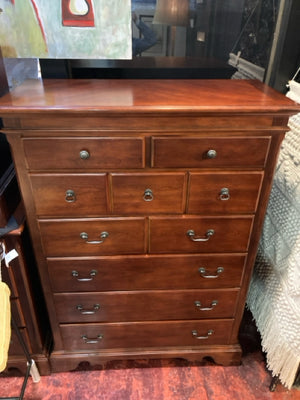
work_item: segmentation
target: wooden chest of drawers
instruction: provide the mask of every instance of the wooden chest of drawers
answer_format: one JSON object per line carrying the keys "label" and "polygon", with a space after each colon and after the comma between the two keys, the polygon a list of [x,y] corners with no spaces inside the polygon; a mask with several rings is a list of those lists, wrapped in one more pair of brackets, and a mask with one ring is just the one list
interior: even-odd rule
{"label": "wooden chest of drawers", "polygon": [[241,352],[237,337],[279,148],[285,132],[288,117],[297,111],[297,106],[283,96],[256,81],[155,81],[48,80],[43,82],[29,81],[0,100],[0,113],[13,153],[45,294],[55,342],[51,363],[53,371],[72,369],[84,360],[96,364],[108,359],[179,357],[195,360],[211,357],[218,363],[228,365],[240,362]]}
{"label": "wooden chest of drawers", "polygon": [[[13,216],[15,219],[17,227],[13,230],[0,237],[0,242],[1,250],[8,252],[15,249],[19,256],[9,263],[10,267],[6,268],[4,262],[2,262],[2,280],[9,286],[10,292],[11,313],[25,342],[27,348],[38,368],[40,374],[47,375],[51,372],[48,357],[49,351],[51,347],[51,338],[45,304],[37,275],[38,275],[32,252],[28,231],[24,219],[24,209],[22,204],[20,203]],[[22,374],[26,373],[27,365],[27,361],[22,346],[14,329],[11,330],[11,338],[6,369],[5,373],[13,374],[17,371]]]}

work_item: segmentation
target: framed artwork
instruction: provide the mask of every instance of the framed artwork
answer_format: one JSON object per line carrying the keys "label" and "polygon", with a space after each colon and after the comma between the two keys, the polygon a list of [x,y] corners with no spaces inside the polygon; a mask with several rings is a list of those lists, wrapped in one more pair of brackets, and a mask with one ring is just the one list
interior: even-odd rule
{"label": "framed artwork", "polygon": [[0,0],[0,44],[2,49],[3,57],[20,58],[44,58],[127,59],[131,58],[132,43],[131,20],[131,0],[125,0],[5,0]]}

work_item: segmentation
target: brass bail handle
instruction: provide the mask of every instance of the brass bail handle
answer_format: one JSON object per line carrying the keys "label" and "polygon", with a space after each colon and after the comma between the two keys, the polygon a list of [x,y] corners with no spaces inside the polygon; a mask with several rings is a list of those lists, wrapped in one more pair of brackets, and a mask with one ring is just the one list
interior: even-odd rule
{"label": "brass bail handle", "polygon": [[83,315],[91,315],[96,314],[96,313],[100,308],[100,304],[94,304],[92,308],[90,309],[86,309],[80,304],[79,303],[76,307],[77,310]]}
{"label": "brass bail handle", "polygon": [[85,232],[81,232],[80,235],[81,239],[86,240],[84,241],[88,244],[102,244],[105,240],[108,236],[109,238],[109,233],[104,231],[105,232],[101,232],[100,236],[101,240],[88,240],[88,234]]}
{"label": "brass bail handle", "polygon": [[196,330],[192,330],[192,334],[195,339],[201,340],[205,340],[209,339],[210,336],[213,335],[214,331],[211,329],[209,329],[206,335],[207,336],[200,336],[198,335],[198,331]]}
{"label": "brass bail handle", "polygon": [[77,279],[78,282],[88,282],[92,281],[97,274],[97,271],[95,270],[91,270],[89,274],[89,277],[84,278],[80,278],[79,275],[78,271],[74,270],[72,272],[72,276]]}
{"label": "brass bail handle", "polygon": [[100,342],[103,338],[103,334],[99,334],[96,338],[90,338],[86,335],[82,335],[81,337],[86,344],[96,344]]}
{"label": "brass bail handle", "polygon": [[198,270],[198,271],[203,278],[208,279],[215,279],[219,277],[221,273],[225,272],[223,267],[217,267],[216,274],[214,275],[207,273],[206,268],[204,267],[200,267]]}
{"label": "brass bail handle", "polygon": [[196,308],[201,311],[212,311],[217,304],[218,304],[218,301],[217,300],[213,300],[210,307],[202,307],[202,305],[200,301],[195,301],[194,303]]}
{"label": "brass bail handle", "polygon": [[214,234],[215,233],[213,229],[208,229],[204,237],[198,236],[195,234],[194,230],[188,230],[187,233],[186,233],[190,240],[196,242],[205,242],[209,240]]}

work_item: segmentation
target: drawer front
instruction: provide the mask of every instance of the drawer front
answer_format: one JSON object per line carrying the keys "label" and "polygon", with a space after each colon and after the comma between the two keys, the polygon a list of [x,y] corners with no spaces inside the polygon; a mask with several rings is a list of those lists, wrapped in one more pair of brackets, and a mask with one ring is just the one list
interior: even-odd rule
{"label": "drawer front", "polygon": [[67,216],[98,216],[107,214],[107,205],[106,174],[100,174],[31,174],[30,176],[36,209],[37,215],[42,216],[60,217]]}
{"label": "drawer front", "polygon": [[60,329],[64,344],[64,349],[73,351],[105,349],[114,348],[146,348],[160,346],[197,346],[215,344],[228,344],[232,328],[233,320],[209,320],[193,321],[185,320],[187,321],[146,322],[98,324],[76,324],[60,325]]}
{"label": "drawer front", "polygon": [[145,242],[145,220],[142,218],[103,218],[99,219],[58,220],[40,220],[39,222],[44,250],[47,256],[78,256],[91,255],[89,256],[112,254],[129,254],[144,253],[146,249]]}
{"label": "drawer front", "polygon": [[112,168],[143,168],[145,164],[144,159],[144,142],[143,138],[121,138],[115,137],[107,138],[103,137],[93,138],[57,138],[35,139],[37,138],[23,139],[23,144],[29,170],[65,169]]}
{"label": "drawer front", "polygon": [[184,173],[168,173],[152,174],[148,173],[142,174],[127,174],[112,174],[113,214],[136,214],[171,213],[183,213],[185,206],[186,190]]}
{"label": "drawer front", "polygon": [[168,217],[164,218],[158,217],[150,217],[150,253],[179,253],[186,252],[190,253],[213,252],[217,253],[224,252],[240,252],[247,251],[249,243],[249,238],[252,226],[253,216],[246,216],[242,217],[187,217],[177,218]]}
{"label": "drawer front", "polygon": [[222,290],[188,290],[121,292],[57,294],[54,295],[55,306],[59,322],[61,323],[78,322],[112,322],[170,320],[213,318],[229,318],[234,316],[238,293],[238,289],[226,289]]}
{"label": "drawer front", "polygon": [[191,173],[190,176],[188,209],[188,213],[193,214],[200,213],[225,214],[232,213],[230,214],[253,213],[256,211],[257,204],[263,177],[263,172],[202,172],[200,173]]}
{"label": "drawer front", "polygon": [[54,292],[63,292],[127,290],[176,289],[227,288],[240,286],[246,256],[242,254],[232,255],[214,255],[158,256],[136,256],[96,257],[92,259],[77,259],[49,258],[47,262],[51,285]]}
{"label": "drawer front", "polygon": [[152,166],[158,168],[200,168],[229,167],[264,167],[266,160],[270,143],[270,137],[249,137],[203,138],[179,137],[154,137],[152,140]]}

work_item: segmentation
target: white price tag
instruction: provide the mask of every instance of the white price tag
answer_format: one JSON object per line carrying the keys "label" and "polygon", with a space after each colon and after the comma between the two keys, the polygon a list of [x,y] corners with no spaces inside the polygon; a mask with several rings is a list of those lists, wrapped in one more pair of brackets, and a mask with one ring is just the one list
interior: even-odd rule
{"label": "white price tag", "polygon": [[9,263],[13,260],[18,257],[18,254],[16,250],[14,249],[12,250],[8,253],[5,255],[5,261],[6,267],[10,268],[9,267]]}
{"label": "white price tag", "polygon": [[4,260],[6,254],[5,250],[5,246],[4,242],[0,242],[0,264],[1,266],[1,261]]}

